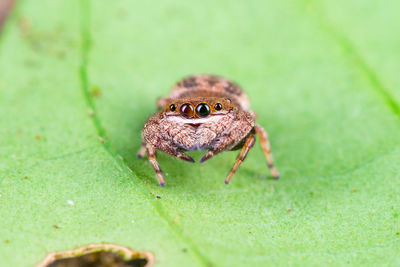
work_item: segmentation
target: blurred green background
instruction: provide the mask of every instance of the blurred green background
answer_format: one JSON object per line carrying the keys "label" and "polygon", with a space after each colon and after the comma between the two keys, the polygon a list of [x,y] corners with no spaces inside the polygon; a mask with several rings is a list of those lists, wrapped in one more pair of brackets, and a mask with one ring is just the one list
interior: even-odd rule
{"label": "blurred green background", "polygon": [[[19,0],[2,29],[0,43],[0,266],[33,266],[49,252],[71,249],[88,244],[105,242],[153,252],[158,266],[354,266],[400,266],[400,146],[400,64],[400,1],[369,1],[359,0],[319,1],[292,0],[284,1],[194,1],[172,0],[159,1]],[[236,159],[237,152],[224,153],[204,164],[189,164],[159,153],[159,162],[166,173],[167,187],[160,188],[149,162],[134,157],[141,143],[140,131],[147,118],[155,111],[155,99],[168,94],[173,84],[182,77],[193,73],[211,73],[225,76],[239,83],[246,91],[259,118],[258,122],[268,130],[281,179],[275,182],[270,176],[260,147],[253,149],[228,187],[223,180]],[[202,153],[192,153],[198,162]]]}

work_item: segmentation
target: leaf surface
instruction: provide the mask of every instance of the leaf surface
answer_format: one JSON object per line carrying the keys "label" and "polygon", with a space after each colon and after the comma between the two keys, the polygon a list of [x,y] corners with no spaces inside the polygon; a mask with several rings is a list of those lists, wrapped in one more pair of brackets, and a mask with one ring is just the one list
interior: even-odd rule
{"label": "leaf surface", "polygon": [[[93,243],[107,242],[153,252],[158,266],[238,266],[347,264],[354,265],[399,264],[400,136],[398,78],[398,36],[391,35],[398,19],[390,1],[372,5],[361,0],[316,3],[299,1],[156,1],[42,1],[40,5],[26,0],[19,2],[0,39],[0,219],[0,256],[0,266],[29,266],[41,260],[47,252],[71,249]],[[234,79],[245,89],[259,118],[257,122],[268,130],[281,180],[271,180],[261,149],[256,144],[228,187],[223,181],[234,162],[237,152],[222,153],[205,164],[189,164],[159,153],[159,161],[166,175],[167,186],[160,189],[149,162],[134,157],[141,144],[140,131],[147,118],[154,112],[156,98],[167,95],[174,82],[192,73],[214,73]],[[198,161],[203,153],[196,152],[192,154]]]}

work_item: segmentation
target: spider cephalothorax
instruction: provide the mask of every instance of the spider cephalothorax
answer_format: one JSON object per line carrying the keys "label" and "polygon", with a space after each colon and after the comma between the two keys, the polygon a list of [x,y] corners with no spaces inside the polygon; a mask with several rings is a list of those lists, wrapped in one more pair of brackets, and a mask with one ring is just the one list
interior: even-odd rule
{"label": "spider cephalothorax", "polygon": [[239,86],[228,80],[220,77],[209,75],[195,75],[184,79],[176,84],[169,97],[159,99],[158,104],[160,111],[152,116],[144,126],[142,134],[143,144],[138,154],[142,158],[146,153],[157,175],[160,185],[165,185],[165,180],[156,158],[156,150],[160,150],[169,154],[187,161],[194,162],[192,158],[185,153],[185,151],[200,150],[209,150],[199,162],[205,161],[222,151],[228,150],[242,149],[232,169],[224,180],[227,185],[255,142],[255,134],[259,134],[262,148],[265,154],[270,171],[274,178],[279,178],[279,174],[274,167],[267,134],[261,126],[255,124],[256,116],[254,112],[249,109],[249,102],[247,96]]}

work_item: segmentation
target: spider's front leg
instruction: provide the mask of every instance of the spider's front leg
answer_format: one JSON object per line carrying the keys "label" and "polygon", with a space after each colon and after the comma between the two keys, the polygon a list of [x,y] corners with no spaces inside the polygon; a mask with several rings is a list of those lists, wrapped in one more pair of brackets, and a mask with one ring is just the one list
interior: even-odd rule
{"label": "spider's front leg", "polygon": [[164,186],[166,183],[162,171],[156,158],[156,151],[155,147],[149,144],[147,145],[146,146],[146,151],[148,155],[148,158],[156,173],[160,186]]}
{"label": "spider's front leg", "polygon": [[[255,143],[255,138],[253,134],[251,134],[247,136],[249,137],[245,137],[245,141],[237,158],[234,165],[231,170],[228,174],[225,180],[225,184],[227,184],[228,185],[233,176],[236,172],[241,164],[245,159],[248,153],[253,147]],[[209,159],[225,149],[226,147],[227,149],[226,144],[233,144],[230,142],[225,141],[226,143],[222,146],[214,150],[211,150],[206,153],[202,158],[200,162],[203,162]]]}
{"label": "spider's front leg", "polygon": [[[193,158],[184,153],[179,151],[171,145],[165,142],[166,143],[160,143],[160,146],[155,146],[151,144],[146,144],[141,147],[138,154],[138,157],[141,157],[143,149],[148,156],[148,159],[153,167],[154,171],[155,171],[160,185],[163,186],[166,184],[163,173],[156,158],[156,150],[158,149],[168,154],[189,162],[194,162]],[[145,155],[143,154],[142,158]]]}
{"label": "spider's front leg", "polygon": [[[156,150],[161,149],[150,144],[146,144],[144,147],[145,153],[147,153],[149,162],[150,162],[153,167],[154,171],[155,171],[160,185],[163,186],[166,184],[163,173],[160,167],[156,157]],[[194,162],[193,158],[181,152],[180,152],[173,150],[161,150],[164,152],[181,159],[190,162]],[[142,147],[139,151],[138,156],[139,157],[140,157],[143,146]]]}
{"label": "spider's front leg", "polygon": [[157,175],[158,180],[161,186],[165,186],[165,180],[163,174],[159,165],[156,158],[156,151],[159,150],[164,152],[170,155],[189,162],[194,162],[193,158],[184,153],[170,140],[164,137],[163,136],[163,132],[160,126],[160,120],[162,120],[162,116],[161,113],[156,113],[148,120],[143,129],[142,136],[142,145],[138,152],[137,156],[140,158],[144,157],[146,153],[150,162],[154,169]]}
{"label": "spider's front leg", "polygon": [[[155,148],[158,149],[170,155],[189,162],[194,162],[193,158],[184,153],[179,151],[172,146],[173,145],[163,144],[162,146],[158,147]],[[138,159],[139,158],[143,158],[145,156],[147,151],[146,144],[143,142],[137,154]]]}
{"label": "spider's front leg", "polygon": [[231,170],[227,176],[224,183],[228,185],[233,176],[234,175],[241,164],[245,159],[248,153],[253,147],[255,143],[255,137],[251,134],[246,140],[246,141],[241,150],[236,160],[234,165]]}
{"label": "spider's front leg", "polygon": [[233,121],[229,128],[219,135],[212,144],[210,150],[201,158],[200,163],[204,162],[209,159],[221,152],[227,150],[233,150],[237,148],[242,143],[242,149],[232,169],[226,178],[225,183],[228,184],[232,177],[239,167],[245,158],[252,147],[254,146],[255,140],[254,136],[252,132],[254,125],[251,118],[251,114],[244,112],[239,112]]}

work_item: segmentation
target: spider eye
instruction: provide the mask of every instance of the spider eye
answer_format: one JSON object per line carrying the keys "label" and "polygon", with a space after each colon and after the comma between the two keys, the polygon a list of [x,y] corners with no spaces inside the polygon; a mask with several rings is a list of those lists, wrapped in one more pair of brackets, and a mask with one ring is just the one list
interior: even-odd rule
{"label": "spider eye", "polygon": [[171,104],[169,107],[170,111],[174,112],[176,109],[176,105],[175,104]]}
{"label": "spider eye", "polygon": [[194,110],[192,105],[190,104],[185,104],[181,106],[180,110],[182,115],[186,116],[187,117],[191,117],[193,114]]}
{"label": "spider eye", "polygon": [[214,109],[218,111],[222,110],[222,104],[221,103],[217,103],[218,104],[215,104],[214,108],[216,108]]}
{"label": "spider eye", "polygon": [[207,104],[203,103],[202,103],[198,105],[196,109],[196,113],[197,113],[199,117],[205,117],[209,115],[210,113],[210,108]]}

